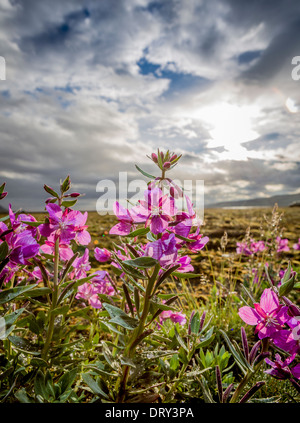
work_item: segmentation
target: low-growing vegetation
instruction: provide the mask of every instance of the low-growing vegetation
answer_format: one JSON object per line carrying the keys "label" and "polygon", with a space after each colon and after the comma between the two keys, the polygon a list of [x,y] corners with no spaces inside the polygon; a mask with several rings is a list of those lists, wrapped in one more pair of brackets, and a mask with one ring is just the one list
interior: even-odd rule
{"label": "low-growing vegetation", "polygon": [[[193,403],[298,402],[300,390],[300,330],[299,287],[300,229],[297,208],[281,210],[275,204],[273,209],[233,210],[205,210],[205,222],[199,222],[191,200],[166,174],[181,160],[178,154],[159,152],[150,156],[159,169],[159,176],[150,175],[139,169],[150,182],[142,200],[127,209],[116,201],[113,216],[82,212],[73,208],[82,194],[72,192],[69,176],[61,182],[58,190],[45,185],[45,189],[50,196],[46,201],[44,213],[15,213],[12,205],[0,221],[0,402],[5,403]],[[185,210],[179,210],[176,205],[177,198],[185,198]],[[4,182],[0,189],[0,200],[7,195]]]}

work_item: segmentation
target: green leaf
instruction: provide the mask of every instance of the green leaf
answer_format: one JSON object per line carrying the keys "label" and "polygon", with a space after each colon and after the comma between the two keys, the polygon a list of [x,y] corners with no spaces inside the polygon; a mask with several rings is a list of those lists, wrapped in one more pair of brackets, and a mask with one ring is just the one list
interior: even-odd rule
{"label": "green leaf", "polygon": [[293,275],[290,279],[281,284],[278,291],[279,295],[280,296],[284,296],[288,295],[290,291],[294,288],[295,280],[295,275]]}
{"label": "green leaf", "polygon": [[288,267],[285,273],[284,274],[284,275],[281,282],[282,282],[282,285],[289,280],[290,280],[291,270],[292,270],[291,266],[291,262],[289,260],[288,265]]}
{"label": "green leaf", "polygon": [[103,303],[103,307],[107,310],[111,318],[109,322],[111,323],[115,323],[127,329],[132,330],[138,326],[139,321],[136,319],[129,316],[122,310],[117,307],[111,305],[107,303]]}
{"label": "green leaf", "polygon": [[52,293],[52,290],[49,288],[45,287],[37,288],[37,287],[35,288],[30,290],[24,293],[25,298],[26,297],[30,297],[31,298],[43,296],[48,294]]}
{"label": "green leaf", "polygon": [[0,246],[0,262],[4,260],[7,257],[9,249],[8,245],[6,241],[4,241]]}
{"label": "green leaf", "polygon": [[187,346],[184,342],[183,340],[180,336],[177,330],[176,326],[174,327],[175,331],[175,336],[178,342],[183,349],[184,349],[188,354],[189,350]]}
{"label": "green leaf", "polygon": [[72,207],[77,203],[77,199],[75,200],[63,201],[62,204],[63,207],[68,208]]}
{"label": "green leaf", "polygon": [[34,379],[34,388],[35,394],[36,396],[40,395],[42,398],[46,400],[50,398],[46,389],[45,383],[45,379],[44,375],[41,370],[38,370],[38,371]]}
{"label": "green leaf", "polygon": [[78,373],[78,369],[76,368],[73,369],[67,372],[60,378],[58,383],[60,384],[61,388],[61,393],[63,393],[69,389],[70,389]]}
{"label": "green leaf", "polygon": [[22,388],[19,390],[14,394],[17,400],[21,403],[34,403],[34,400],[28,397],[27,393],[26,392],[25,388]]}
{"label": "green leaf", "polygon": [[220,332],[223,336],[235,360],[237,364],[240,368],[245,375],[249,369],[252,373],[253,372],[253,368],[250,365],[241,354],[239,354],[227,335],[223,330],[219,329]]}
{"label": "green leaf", "polygon": [[186,279],[184,278],[188,279],[192,278],[201,277],[201,274],[189,273],[178,272],[174,272],[173,271],[172,276],[177,276],[175,277]]}
{"label": "green leaf", "polygon": [[18,336],[9,336],[8,338],[13,345],[19,350],[29,354],[36,355],[40,355],[40,350],[39,352],[38,347],[32,344],[27,340]]}
{"label": "green leaf", "polygon": [[15,299],[17,297],[32,289],[37,286],[34,284],[31,285],[18,287],[16,287],[8,289],[4,289],[4,290],[0,292],[0,305],[11,301]]}
{"label": "green leaf", "polygon": [[31,359],[30,364],[31,365],[35,367],[48,367],[48,363],[44,360],[40,358],[35,357]]}
{"label": "green leaf", "polygon": [[109,320],[110,323],[114,323],[126,329],[130,330],[134,330],[138,325],[138,320],[126,315],[126,317],[115,316],[115,317]]}
{"label": "green leaf", "polygon": [[122,356],[124,357],[121,357],[120,361],[122,365],[126,365],[132,367],[132,368],[136,368],[136,366],[132,359]]}
{"label": "green leaf", "polygon": [[66,306],[59,307],[53,310],[51,310],[50,314],[55,315],[63,315],[67,314],[67,311],[68,313],[70,307],[68,306],[70,305],[64,305]]}
{"label": "green leaf", "polygon": [[157,308],[161,310],[162,310],[169,311],[167,310],[177,311],[177,308],[175,308],[171,306],[166,304],[158,303],[154,301],[150,300],[152,301],[149,302]]}
{"label": "green leaf", "polygon": [[141,268],[149,268],[154,267],[157,263],[158,265],[158,260],[155,259],[151,257],[143,256],[145,257],[139,257],[135,259],[122,261],[124,262],[122,263],[125,264],[129,266]]}
{"label": "green leaf", "polygon": [[191,333],[195,334],[199,334],[198,333],[200,329],[200,321],[201,321],[199,312],[197,311],[193,316],[191,320],[190,326],[191,330]]}
{"label": "green leaf", "polygon": [[156,179],[156,177],[150,174],[149,174],[141,169],[141,168],[138,167],[140,166],[135,165],[136,169],[145,176],[151,179]]}
{"label": "green leaf", "polygon": [[164,280],[173,274],[180,266],[180,264],[173,266],[166,271],[162,273],[158,280],[157,280],[154,291],[159,287]]}
{"label": "green leaf", "polygon": [[37,227],[44,223],[43,221],[23,221],[21,222],[29,226],[33,227]]}
{"label": "green leaf", "polygon": [[200,343],[198,345],[197,343],[196,349],[206,347],[212,342],[215,337],[215,334],[213,334],[213,328],[214,330],[213,326],[207,333],[205,337],[201,339]]}
{"label": "green leaf", "polygon": [[175,371],[178,369],[179,365],[179,363],[178,354],[174,354],[171,358],[170,362],[169,365],[170,363],[170,368]]}
{"label": "green leaf", "polygon": [[108,395],[100,388],[98,384],[88,373],[85,373],[81,375],[84,382],[85,382],[95,395],[97,395],[106,399],[107,400],[109,400],[110,399]]}
{"label": "green leaf", "polygon": [[59,198],[59,195],[50,187],[45,184],[44,185],[44,190],[48,193],[54,197]]}
{"label": "green leaf", "polygon": [[20,308],[14,312],[8,315],[7,315],[3,318],[4,320],[4,333],[2,333],[1,326],[1,321],[0,324],[1,335],[0,339],[6,339],[9,335],[14,329],[15,328],[14,324],[18,318],[22,313],[25,309],[26,308]]}
{"label": "green leaf", "polygon": [[138,229],[132,232],[125,236],[128,237],[134,237],[143,235],[147,234],[150,230],[150,228],[142,228]]}
{"label": "green leaf", "polygon": [[70,179],[69,174],[62,183],[60,187],[61,191],[62,194],[69,190],[70,188]]}
{"label": "green leaf", "polygon": [[7,328],[13,325],[15,322],[25,309],[26,308],[21,308],[4,317],[6,328]]}
{"label": "green leaf", "polygon": [[9,215],[7,215],[5,216],[1,218],[0,217],[0,222],[1,222],[5,221],[9,219]]}
{"label": "green leaf", "polygon": [[216,401],[215,402],[208,386],[208,384],[205,378],[201,375],[200,376],[200,384],[203,392],[204,400],[205,403],[215,403]]}
{"label": "green leaf", "polygon": [[0,187],[0,194],[2,194],[4,190],[6,183],[4,182]]}

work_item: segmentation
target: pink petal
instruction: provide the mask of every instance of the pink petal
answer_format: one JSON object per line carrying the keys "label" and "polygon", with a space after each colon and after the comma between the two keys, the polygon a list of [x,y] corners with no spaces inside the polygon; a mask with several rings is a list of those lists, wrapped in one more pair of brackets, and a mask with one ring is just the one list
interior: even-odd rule
{"label": "pink petal", "polygon": [[114,226],[110,229],[109,234],[122,235],[128,235],[131,231],[131,224],[129,223],[124,222],[120,222]]}
{"label": "pink petal", "polygon": [[261,308],[266,312],[270,312],[279,307],[279,301],[277,296],[271,288],[267,288],[269,289],[265,289],[261,297],[260,304]]}
{"label": "pink petal", "polygon": [[122,221],[126,221],[131,222],[132,220],[129,210],[124,208],[118,201],[116,201],[113,206],[113,210],[118,219]]}
{"label": "pink petal", "polygon": [[91,237],[88,231],[85,230],[83,231],[78,232],[76,236],[76,240],[79,244],[84,245],[88,245],[91,241]]}
{"label": "pink petal", "polygon": [[245,306],[240,308],[238,313],[241,319],[246,323],[250,325],[257,325],[260,318],[259,314],[252,308],[248,306]]}

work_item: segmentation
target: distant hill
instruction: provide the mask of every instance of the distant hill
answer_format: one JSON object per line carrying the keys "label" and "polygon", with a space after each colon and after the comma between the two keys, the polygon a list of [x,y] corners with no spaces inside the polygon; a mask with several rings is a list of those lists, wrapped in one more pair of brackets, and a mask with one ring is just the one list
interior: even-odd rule
{"label": "distant hill", "polygon": [[291,203],[296,203],[300,204],[300,192],[299,194],[279,195],[269,197],[249,199],[247,200],[231,201],[227,201],[211,204],[204,206],[207,208],[213,208],[234,207],[273,207],[276,202],[279,207],[287,207],[293,204]]}

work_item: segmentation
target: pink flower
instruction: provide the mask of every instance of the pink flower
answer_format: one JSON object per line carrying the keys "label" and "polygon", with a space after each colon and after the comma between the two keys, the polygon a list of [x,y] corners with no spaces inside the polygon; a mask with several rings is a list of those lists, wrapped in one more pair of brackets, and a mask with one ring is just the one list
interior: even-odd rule
{"label": "pink flower", "polygon": [[189,256],[183,256],[178,259],[177,258],[176,264],[180,264],[181,266],[176,270],[179,272],[192,272],[194,271],[194,267],[190,264],[191,262],[191,257]]}
{"label": "pink flower", "polygon": [[98,262],[105,262],[111,259],[111,253],[106,249],[105,248],[101,249],[98,247],[97,246],[94,250],[94,254],[95,258]]}
{"label": "pink flower", "polygon": [[265,362],[271,366],[271,368],[266,370],[265,373],[269,374],[275,378],[278,379],[287,379],[292,377],[292,376],[296,378],[296,379],[300,379],[300,363],[291,368],[289,366],[294,359],[296,355],[297,354],[294,354],[286,359],[287,360],[282,361],[280,356],[279,354],[275,354],[275,362],[273,362],[269,359],[267,358],[266,357]]}
{"label": "pink flower", "polygon": [[78,287],[78,291],[76,295],[76,299],[83,299],[88,301],[88,302],[93,308],[100,309],[102,308],[102,304],[98,296],[98,294],[114,295],[114,289],[111,284],[108,278],[108,275],[106,271],[97,271],[94,276],[89,283],[85,283]]}
{"label": "pink flower", "polygon": [[293,249],[296,250],[300,250],[300,237],[298,240],[298,243],[296,243],[293,245]]}
{"label": "pink flower", "polygon": [[27,224],[22,222],[24,221],[29,222],[36,222],[36,219],[32,216],[33,215],[20,213],[16,218],[16,216],[13,212],[11,206],[11,204],[9,204],[9,214],[11,225],[12,230],[13,229],[14,233],[19,233],[25,230],[27,230],[31,231],[33,236],[35,237],[38,233],[38,228],[29,225],[25,225]]}
{"label": "pink flower", "polygon": [[186,320],[187,322],[186,315],[180,312],[173,312],[170,310],[166,310],[162,312],[159,317],[160,324],[163,324],[164,321],[168,319],[169,319],[174,323],[178,323],[183,326],[186,322]]}
{"label": "pink flower", "polygon": [[177,258],[177,252],[175,234],[164,233],[160,239],[156,241],[150,242],[146,245],[145,252],[145,256],[152,257],[160,262],[161,266],[165,267],[175,262]]}
{"label": "pink flower", "polygon": [[78,291],[75,297],[77,299],[82,299],[87,300],[90,305],[94,308],[98,309],[102,308],[102,304],[100,300],[99,299],[98,294],[93,285],[94,284],[88,283],[84,283],[78,287]]}
{"label": "pink flower", "polygon": [[40,232],[42,236],[49,237],[54,232],[55,238],[59,237],[62,243],[68,243],[76,237],[75,229],[78,223],[77,220],[77,211],[70,211],[70,209],[65,209],[64,211],[56,204],[51,203],[46,205],[46,208],[49,214],[49,223],[46,223],[39,226]]}
{"label": "pink flower", "polygon": [[87,247],[82,257],[77,257],[74,261],[72,265],[74,267],[74,271],[71,274],[71,279],[75,278],[79,279],[83,278],[87,276],[87,272],[91,269],[91,267],[89,259],[89,251]]}
{"label": "pink flower", "polygon": [[[65,261],[70,259],[74,254],[72,250],[69,246],[68,244],[63,243],[59,240],[59,256],[62,261]],[[41,247],[40,246],[41,249],[45,254],[54,255],[55,251],[55,243],[54,234],[53,232]]]}
{"label": "pink flower", "polygon": [[88,213],[86,211],[83,215],[80,211],[73,211],[76,218],[75,229],[75,241],[77,244],[84,245],[88,245],[91,241],[91,237],[88,231],[87,230],[88,226],[86,224],[85,226],[88,217]]}
{"label": "pink flower", "polygon": [[261,297],[260,304],[254,303],[254,309],[248,306],[241,307],[238,314],[244,322],[250,325],[256,325],[255,333],[258,333],[259,338],[262,339],[266,337],[272,337],[278,330],[282,329],[284,325],[290,318],[287,314],[288,308],[279,304],[279,301],[277,296],[271,288],[265,289]]}
{"label": "pink flower", "polygon": [[116,201],[113,207],[114,212],[117,217],[119,221],[119,223],[118,223],[110,229],[109,234],[122,235],[128,235],[132,230],[134,223],[133,218],[129,210],[124,208],[118,201]]}
{"label": "pink flower", "polygon": [[266,248],[265,243],[262,241],[261,240],[256,242],[253,240],[251,240],[250,249],[252,253],[257,253],[265,250]]}
{"label": "pink flower", "polygon": [[202,238],[203,235],[198,232],[200,232],[200,228],[198,225],[196,232],[192,234],[188,235],[188,238],[194,242],[191,242],[187,243],[187,248],[192,252],[197,252],[201,250],[202,250],[209,240],[209,237],[206,236]]}
{"label": "pink flower", "polygon": [[276,346],[287,352],[292,353],[300,353],[300,317],[296,316],[291,318],[287,323],[291,330],[281,330],[275,334],[273,341]]}
{"label": "pink flower", "polygon": [[288,239],[282,239],[279,237],[276,238],[277,252],[279,253],[283,252],[287,252],[291,250],[290,249],[288,245]]}
{"label": "pink flower", "polygon": [[29,264],[28,259],[36,256],[39,252],[39,245],[33,236],[31,230],[24,230],[20,233],[16,233],[10,232],[5,238],[11,250],[9,257],[10,261],[16,264]]}
{"label": "pink flower", "polygon": [[176,214],[177,210],[175,206],[174,198],[164,195],[160,188],[154,187],[155,188],[146,190],[144,194],[145,200],[139,200],[139,206],[133,208],[134,215],[136,216],[137,221],[145,221],[145,225],[146,227],[150,226],[150,229],[153,234],[159,234],[163,233],[168,226],[170,221],[172,221],[172,217]]}
{"label": "pink flower", "polygon": [[252,255],[252,252],[246,242],[238,242],[236,243],[237,247],[236,250],[237,254],[244,254],[248,256]]}

